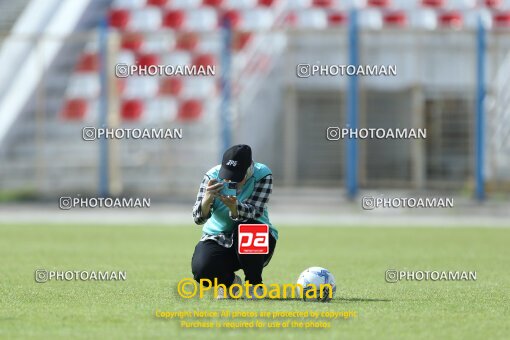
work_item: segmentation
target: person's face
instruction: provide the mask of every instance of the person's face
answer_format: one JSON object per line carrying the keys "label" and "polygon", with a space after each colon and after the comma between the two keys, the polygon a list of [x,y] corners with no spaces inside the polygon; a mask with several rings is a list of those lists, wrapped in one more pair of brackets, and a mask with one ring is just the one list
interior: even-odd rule
{"label": "person's face", "polygon": [[[237,183],[238,188],[242,187],[246,182],[247,180],[247,175],[246,173],[242,181],[241,181]],[[226,180],[228,179],[224,180],[226,182],[233,182],[230,180]]]}

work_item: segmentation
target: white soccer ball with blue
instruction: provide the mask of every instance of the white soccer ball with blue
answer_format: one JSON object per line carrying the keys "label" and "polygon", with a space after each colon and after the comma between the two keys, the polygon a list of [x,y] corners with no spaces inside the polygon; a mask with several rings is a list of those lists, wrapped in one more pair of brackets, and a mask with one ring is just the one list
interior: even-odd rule
{"label": "white soccer ball with blue", "polygon": [[336,291],[336,285],[334,277],[329,270],[321,267],[310,267],[301,273],[297,281],[297,297],[307,301],[329,302],[335,295]]}

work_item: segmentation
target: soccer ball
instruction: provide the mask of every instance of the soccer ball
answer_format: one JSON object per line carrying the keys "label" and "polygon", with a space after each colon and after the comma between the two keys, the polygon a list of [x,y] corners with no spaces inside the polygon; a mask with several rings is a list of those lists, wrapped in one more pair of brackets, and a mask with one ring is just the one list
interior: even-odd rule
{"label": "soccer ball", "polygon": [[333,298],[336,292],[336,285],[334,276],[327,269],[320,267],[310,267],[301,273],[297,281],[297,296],[306,301],[313,301],[328,302]]}

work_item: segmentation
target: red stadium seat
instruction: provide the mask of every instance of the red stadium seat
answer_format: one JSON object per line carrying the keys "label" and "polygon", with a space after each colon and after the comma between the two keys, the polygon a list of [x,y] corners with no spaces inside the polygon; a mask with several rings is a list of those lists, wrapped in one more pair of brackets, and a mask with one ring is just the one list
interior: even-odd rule
{"label": "red stadium seat", "polygon": [[154,6],[163,7],[167,4],[168,0],[147,0],[147,5],[150,6]]}
{"label": "red stadium seat", "polygon": [[144,108],[144,102],[138,99],[129,99],[123,101],[121,107],[121,116],[122,120],[127,121],[135,121],[139,120],[142,116]]}
{"label": "red stadium seat", "polygon": [[111,9],[109,13],[109,25],[116,28],[121,29],[125,29],[127,26],[129,22],[130,18],[130,14],[128,10],[126,9]]}
{"label": "red stadium seat", "polygon": [[463,23],[463,18],[461,13],[457,11],[449,11],[443,13],[439,15],[439,22],[441,26],[445,27],[454,28],[458,28],[462,27]]}
{"label": "red stadium seat", "polygon": [[68,120],[79,121],[84,120],[88,107],[87,100],[82,98],[75,98],[71,99],[67,99],[60,114],[63,119]]}
{"label": "red stadium seat", "polygon": [[484,3],[486,7],[493,8],[497,8],[501,6],[502,4],[502,0],[485,0]]}
{"label": "red stadium seat", "polygon": [[344,13],[340,12],[332,12],[328,13],[328,22],[329,26],[333,27],[336,26],[344,25],[346,24],[348,20],[348,16]]}
{"label": "red stadium seat", "polygon": [[248,43],[252,40],[253,36],[254,35],[250,32],[237,32],[234,36],[233,40],[233,44],[232,48],[236,51],[239,51],[245,48]]}
{"label": "red stadium seat", "polygon": [[241,15],[239,11],[235,10],[228,10],[222,14],[222,22],[220,23],[224,24],[228,19],[231,28],[235,29],[239,27],[241,20]]}
{"label": "red stadium seat", "polygon": [[196,66],[205,66],[203,67],[211,66],[216,64],[216,59],[214,55],[212,54],[199,54],[201,55],[197,55],[193,60],[192,64]]}
{"label": "red stadium seat", "polygon": [[99,69],[99,58],[97,54],[96,53],[92,53],[88,52],[90,53],[83,53],[80,57],[80,58],[76,67],[77,72],[97,72]]}
{"label": "red stadium seat", "polygon": [[201,117],[203,108],[202,102],[200,100],[192,99],[187,99],[180,103],[178,114],[178,120],[185,121],[196,121]]}
{"label": "red stadium seat", "polygon": [[390,7],[391,5],[391,1],[389,0],[368,0],[368,1],[367,5],[373,7]]}
{"label": "red stadium seat", "polygon": [[493,20],[494,26],[498,27],[502,27],[509,28],[510,26],[510,11],[506,11],[508,12],[503,12],[495,13],[493,17]]}
{"label": "red stadium seat", "polygon": [[136,51],[140,50],[141,47],[143,43],[144,38],[142,34],[138,33],[126,33],[122,35],[121,48],[129,50]]}
{"label": "red stadium seat", "polygon": [[223,0],[203,0],[203,5],[208,6],[214,7],[218,8],[222,6],[223,2]]}
{"label": "red stadium seat", "polygon": [[136,63],[141,66],[145,66],[158,65],[159,63],[159,57],[157,54],[151,53],[147,53],[145,54],[139,54],[136,59]]}
{"label": "red stadium seat", "polygon": [[183,79],[180,77],[164,77],[161,81],[160,85],[159,94],[162,95],[166,95],[177,96],[181,94],[183,87]]}
{"label": "red stadium seat", "polygon": [[176,48],[178,49],[187,50],[191,51],[195,49],[199,41],[199,37],[196,33],[192,32],[185,32],[180,35],[177,40]]}
{"label": "red stadium seat", "polygon": [[422,6],[427,7],[433,7],[437,8],[444,7],[445,3],[445,0],[422,0],[421,2]]}
{"label": "red stadium seat", "polygon": [[278,0],[259,0],[258,2],[259,6],[266,7],[270,7]]}
{"label": "red stadium seat", "polygon": [[179,29],[183,27],[185,19],[185,12],[181,10],[170,10],[164,14],[163,23],[164,26],[169,27],[175,29]]}
{"label": "red stadium seat", "polygon": [[333,4],[333,0],[313,0],[312,6],[313,5],[315,7],[331,7]]}
{"label": "red stadium seat", "polygon": [[407,16],[405,11],[392,11],[394,12],[389,12],[384,14],[384,24],[391,27],[403,27],[407,25],[408,21]]}

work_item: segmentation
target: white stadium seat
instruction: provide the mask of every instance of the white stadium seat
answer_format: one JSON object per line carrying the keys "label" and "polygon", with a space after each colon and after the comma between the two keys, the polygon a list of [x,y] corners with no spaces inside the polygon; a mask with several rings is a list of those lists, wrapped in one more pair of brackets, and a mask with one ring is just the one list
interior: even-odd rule
{"label": "white stadium seat", "polygon": [[194,10],[190,10],[185,13],[185,18],[184,29],[186,30],[202,32],[206,32],[217,29],[218,25],[218,18],[217,14],[215,10],[211,8],[202,8]]}
{"label": "white stadium seat", "polygon": [[175,120],[177,116],[178,110],[178,103],[175,98],[167,97],[160,97],[151,99],[145,101],[144,110],[143,121],[146,123],[158,123],[171,122]]}
{"label": "white stadium seat", "polygon": [[126,28],[131,31],[146,32],[152,32],[156,31],[160,29],[162,24],[162,14],[160,9],[155,7],[147,7],[142,9],[131,11],[131,18]]}
{"label": "white stadium seat", "polygon": [[182,93],[182,97],[188,98],[192,97],[200,99],[206,99],[213,96],[217,93],[217,87],[216,82],[214,77],[188,77],[184,80],[184,84]]}
{"label": "white stadium seat", "polygon": [[74,73],[71,77],[68,85],[66,91],[66,96],[70,98],[77,97],[85,98],[89,99],[98,98],[100,91],[100,83],[99,74],[95,73]]}
{"label": "white stadium seat", "polygon": [[145,38],[141,50],[144,52],[154,53],[167,52],[173,49],[176,44],[176,40],[174,32],[169,30],[160,31],[145,35]]}
{"label": "white stadium seat", "polygon": [[[225,8],[234,9],[247,9],[254,8],[257,6],[258,2],[257,0],[223,0],[223,5]],[[293,2],[297,0],[295,0],[294,1],[290,1],[291,4]]]}
{"label": "white stadium seat", "polygon": [[358,19],[359,25],[361,28],[368,29],[381,29],[383,25],[383,20],[381,11],[377,9],[365,9],[367,10],[360,11],[358,14]]}
{"label": "white stadium seat", "polygon": [[258,8],[251,10],[244,10],[242,13],[242,18],[239,27],[242,30],[253,31],[262,30],[266,30],[272,27],[274,23],[274,19],[272,10],[264,8]]}
{"label": "white stadium seat", "polygon": [[408,16],[409,14],[409,26],[420,29],[432,30],[438,27],[437,13],[432,9],[421,8],[423,9],[416,9],[409,11]]}
{"label": "white stadium seat", "polygon": [[131,76],[126,79],[126,85],[123,97],[126,98],[142,98],[146,99],[155,97],[158,93],[159,85],[159,80],[154,76]]}
{"label": "white stadium seat", "polygon": [[303,29],[323,29],[328,27],[328,17],[326,13],[323,9],[310,9],[306,10],[296,11],[296,27]]}
{"label": "white stadium seat", "polygon": [[167,4],[167,8],[180,9],[188,9],[199,8],[202,4],[202,0],[169,0],[169,3]]}
{"label": "white stadium seat", "polygon": [[164,54],[162,56],[162,63],[165,65],[190,65],[192,60],[191,54],[189,52],[183,51],[175,51],[170,53]]}
{"label": "white stadium seat", "polygon": [[135,64],[136,60],[136,58],[133,52],[126,50],[120,50],[118,54],[117,55],[117,63],[124,64],[132,65]]}

